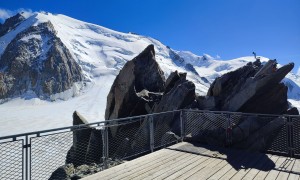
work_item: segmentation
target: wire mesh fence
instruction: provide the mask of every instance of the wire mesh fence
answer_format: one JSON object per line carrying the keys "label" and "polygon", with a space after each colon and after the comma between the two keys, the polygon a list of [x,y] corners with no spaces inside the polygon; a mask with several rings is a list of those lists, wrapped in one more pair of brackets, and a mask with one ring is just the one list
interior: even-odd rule
{"label": "wire mesh fence", "polygon": [[2,180],[21,179],[23,178],[23,160],[24,156],[23,149],[23,140],[17,140],[15,141],[11,141],[0,143],[0,179]]}
{"label": "wire mesh fence", "polygon": [[300,157],[300,117],[293,117],[291,118],[292,126],[293,126],[291,138],[292,138],[293,145],[292,149],[293,147],[295,154],[296,157]]}
{"label": "wire mesh fence", "polygon": [[185,140],[190,141],[195,141],[208,144],[242,149],[255,151],[259,151],[291,156],[298,155],[300,148],[299,143],[300,121],[299,117],[294,117],[286,115],[274,115],[252,114],[243,113],[223,112],[195,111],[191,110],[185,110],[184,112]]}
{"label": "wire mesh fence", "polygon": [[31,175],[31,179],[35,180],[44,179],[48,179],[55,170],[59,167],[65,164],[66,160],[66,155],[70,149],[72,145],[72,132],[64,132],[61,133],[30,138],[31,142],[30,162],[31,172],[30,170]]}
{"label": "wire mesh fence", "polygon": [[300,157],[300,117],[297,116],[249,114],[225,112],[216,112],[192,110],[180,110],[174,111],[119,119],[69,127],[51,130],[30,133],[0,138],[0,179],[66,179],[67,173],[71,174],[71,178],[77,179],[85,175],[95,173],[104,169],[111,167],[140,156],[181,141],[193,141],[222,146],[252,150],[256,148],[265,152],[278,153],[291,156]]}

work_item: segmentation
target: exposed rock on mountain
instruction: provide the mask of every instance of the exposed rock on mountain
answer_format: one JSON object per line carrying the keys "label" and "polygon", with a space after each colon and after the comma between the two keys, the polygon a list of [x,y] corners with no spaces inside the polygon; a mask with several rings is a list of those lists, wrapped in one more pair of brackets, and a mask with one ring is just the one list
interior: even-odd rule
{"label": "exposed rock on mountain", "polygon": [[25,20],[25,16],[24,18],[19,12],[18,14],[9,18],[5,20],[4,24],[1,24],[0,22],[0,37],[7,33],[13,29],[17,26],[24,20]]}
{"label": "exposed rock on mountain", "polygon": [[72,57],[69,51],[57,36],[52,24],[50,22],[42,23],[36,26],[32,26],[26,30],[18,34],[9,44],[1,56],[0,63],[1,74],[0,79],[0,99],[21,95],[27,91],[32,91],[42,99],[49,98],[50,95],[62,92],[71,88],[75,82],[79,82],[83,80],[81,69]]}

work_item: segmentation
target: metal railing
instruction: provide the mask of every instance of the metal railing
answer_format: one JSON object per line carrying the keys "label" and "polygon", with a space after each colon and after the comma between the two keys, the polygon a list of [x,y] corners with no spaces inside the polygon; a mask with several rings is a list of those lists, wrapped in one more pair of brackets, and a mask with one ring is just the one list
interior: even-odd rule
{"label": "metal railing", "polygon": [[0,179],[62,179],[66,178],[67,174],[71,174],[74,178],[97,172],[142,155],[181,141],[195,141],[214,145],[251,150],[258,150],[271,153],[275,153],[292,157],[300,157],[300,116],[276,115],[253,114],[226,112],[217,112],[193,110],[178,110],[167,112],[138,116],[74,126],[3,137],[0,137]]}

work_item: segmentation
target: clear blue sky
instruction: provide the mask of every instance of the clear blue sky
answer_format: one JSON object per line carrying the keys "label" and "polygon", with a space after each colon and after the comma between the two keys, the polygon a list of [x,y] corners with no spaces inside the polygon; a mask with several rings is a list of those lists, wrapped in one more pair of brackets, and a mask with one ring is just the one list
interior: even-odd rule
{"label": "clear blue sky", "polygon": [[129,1],[123,0],[97,0],[93,1],[87,0],[61,0],[57,1],[49,0],[4,0],[0,2],[0,8],[4,9],[15,10],[20,8],[29,9],[33,11],[45,11],[63,14],[85,21],[101,25],[122,32],[134,32],[155,38],[177,50],[189,50],[199,55],[206,53],[214,56],[219,55],[223,59],[230,59],[238,57],[252,55],[252,51],[258,52],[256,54],[272,58],[277,58],[279,62],[283,64],[292,61],[296,63],[298,68],[300,61],[300,0],[168,0],[153,0],[149,1],[143,0],[133,0]]}

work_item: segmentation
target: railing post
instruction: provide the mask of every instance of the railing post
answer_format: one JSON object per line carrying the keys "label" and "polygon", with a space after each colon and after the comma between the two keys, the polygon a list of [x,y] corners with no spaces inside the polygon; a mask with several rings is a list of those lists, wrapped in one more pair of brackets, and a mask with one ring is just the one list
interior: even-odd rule
{"label": "railing post", "polygon": [[109,150],[108,132],[108,128],[105,122],[104,128],[102,130],[102,138],[103,144],[102,157],[104,168],[105,169],[109,168],[108,167],[108,164]]}
{"label": "railing post", "polygon": [[226,133],[226,145],[229,146],[232,144],[232,130],[231,119],[231,115],[229,114],[227,114]]}
{"label": "railing post", "polygon": [[184,112],[184,110],[181,110],[180,113],[180,122],[181,136],[181,141],[182,143],[185,136],[185,130],[184,132],[185,129],[184,124],[185,126]]}
{"label": "railing post", "polygon": [[149,115],[151,116],[147,116],[150,118],[147,118],[149,122],[149,132],[150,132],[149,134],[150,138],[149,136],[150,140],[150,149],[152,153],[154,150],[154,128],[153,119],[153,115]]}
{"label": "railing post", "polygon": [[288,153],[292,159],[293,156],[294,158],[294,143],[293,130],[294,130],[292,118],[289,116],[287,116],[287,128],[288,144]]}
{"label": "railing post", "polygon": [[28,137],[26,134],[25,139],[25,179],[28,180],[29,179],[28,177],[29,171],[28,173],[29,169],[28,162],[29,164],[28,159]]}

